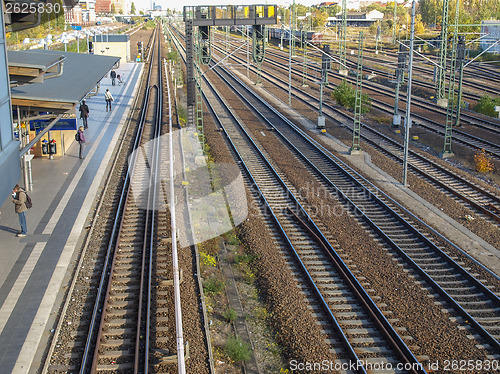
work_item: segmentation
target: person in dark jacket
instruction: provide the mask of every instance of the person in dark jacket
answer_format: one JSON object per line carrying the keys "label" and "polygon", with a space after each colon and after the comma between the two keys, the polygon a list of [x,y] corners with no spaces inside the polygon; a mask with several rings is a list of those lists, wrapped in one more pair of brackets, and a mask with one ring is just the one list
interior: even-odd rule
{"label": "person in dark jacket", "polygon": [[89,108],[87,104],[86,106],[86,101],[84,100],[82,100],[82,102],[79,108],[80,114],[80,118],[82,119],[84,127],[84,129],[87,129],[88,127],[87,119],[89,115]]}
{"label": "person in dark jacket", "polygon": [[115,82],[116,76],[117,75],[115,71],[113,70],[111,70],[110,75],[112,81],[112,85],[115,86]]}
{"label": "person in dark jacket", "polygon": [[12,201],[15,205],[15,211],[19,217],[19,221],[21,229],[17,234],[18,237],[23,237],[27,235],[27,225],[25,212],[28,210],[26,204],[27,199],[25,191],[17,184],[12,191],[13,200]]}
{"label": "person in dark jacket", "polygon": [[83,154],[83,148],[84,144],[86,141],[84,133],[84,127],[82,126],[80,126],[78,132],[78,137],[77,137],[79,144],[79,157],[80,159],[84,159]]}

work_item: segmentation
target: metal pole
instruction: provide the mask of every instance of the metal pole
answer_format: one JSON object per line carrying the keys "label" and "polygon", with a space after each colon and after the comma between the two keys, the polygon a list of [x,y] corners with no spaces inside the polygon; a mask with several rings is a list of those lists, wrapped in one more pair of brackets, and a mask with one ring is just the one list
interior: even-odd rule
{"label": "metal pole", "polygon": [[464,64],[462,59],[459,63],[459,81],[458,94],[458,98],[456,106],[457,106],[456,111],[456,117],[454,125],[456,127],[460,126],[460,122],[461,104],[462,95],[463,77],[463,72]]}
{"label": "metal pole", "polygon": [[[171,102],[169,99],[169,157],[170,161],[169,165],[170,183],[170,202],[171,224],[172,248],[173,273],[175,314],[177,350],[178,374],[186,374],[183,334],[182,315],[180,293],[180,282],[176,233],[175,199],[174,186],[174,166],[173,143],[172,116]],[[167,91],[170,92],[169,81],[167,78]]]}
{"label": "metal pole", "polygon": [[288,103],[290,107],[291,105],[291,78],[292,58],[292,12],[290,9],[290,19],[289,40],[289,61],[288,81]]}
{"label": "metal pole", "polygon": [[[245,33],[246,37],[246,60],[247,58],[246,65],[246,69],[247,79],[249,76],[249,63],[250,65],[249,57],[250,53],[249,52],[249,33],[247,29]],[[246,27],[245,28],[246,30]]]}
{"label": "metal pole", "polygon": [[408,74],[407,97],[406,110],[405,129],[404,152],[403,173],[403,177],[402,184],[407,187],[408,156],[409,138],[410,137],[409,132],[411,125],[411,116],[410,112],[411,102],[412,71],[413,56],[414,48],[414,36],[415,14],[415,0],[413,0],[412,3],[411,28],[410,39],[410,46],[409,59]]}
{"label": "metal pole", "polygon": [[396,25],[397,7],[397,3],[395,0],[394,5],[393,23],[392,36],[392,43],[395,44],[396,44]]}

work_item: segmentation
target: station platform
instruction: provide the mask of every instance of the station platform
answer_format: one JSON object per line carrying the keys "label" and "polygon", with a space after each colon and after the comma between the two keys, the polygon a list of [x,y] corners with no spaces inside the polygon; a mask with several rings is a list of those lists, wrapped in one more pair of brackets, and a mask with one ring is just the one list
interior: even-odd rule
{"label": "station platform", "polygon": [[[74,141],[65,156],[48,159],[32,159],[33,191],[28,192],[34,205],[27,213],[28,236],[20,238],[15,235],[21,228],[11,199],[7,199],[0,208],[0,306],[0,373],[35,373],[40,366],[40,361],[52,328],[52,322],[56,315],[61,301],[61,290],[68,272],[74,264],[73,257],[82,242],[86,228],[86,223],[115,146],[129,113],[137,88],[137,83],[143,68],[143,64],[127,63],[122,65],[116,71],[124,77],[124,84],[112,86],[109,77],[101,81],[99,94],[86,100],[90,110],[88,128],[85,132],[87,143],[84,149],[84,160],[78,157],[79,145]],[[107,113],[104,97],[106,89],[110,90],[114,98],[111,111]]]}

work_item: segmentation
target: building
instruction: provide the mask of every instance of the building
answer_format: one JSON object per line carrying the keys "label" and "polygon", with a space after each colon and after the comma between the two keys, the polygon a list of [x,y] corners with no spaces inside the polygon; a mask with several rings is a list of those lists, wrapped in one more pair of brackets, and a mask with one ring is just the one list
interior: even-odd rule
{"label": "building", "polygon": [[10,194],[13,188],[18,182],[21,176],[20,152],[19,154],[20,144],[18,135],[14,133],[9,82],[9,76],[7,58],[6,37],[4,23],[4,14],[0,11],[0,20],[2,27],[0,31],[0,83],[0,100],[0,173],[2,177],[0,179],[0,199],[2,204]]}
{"label": "building", "polygon": [[65,22],[68,24],[82,24],[83,22],[83,18],[82,9],[80,5],[81,4],[77,4],[73,7],[71,7],[63,6],[64,12]]}
{"label": "building", "polygon": [[[346,12],[347,24],[348,26],[359,27],[368,27],[378,21],[382,21],[384,15],[381,11],[373,10],[369,12],[358,12],[352,11]],[[327,26],[334,26],[342,22],[342,13],[340,12],[334,17],[328,17],[327,22]]]}
{"label": "building", "polygon": [[112,1],[110,0],[95,0],[95,13],[98,14],[107,14],[111,13],[111,7]]}
{"label": "building", "polygon": [[481,26],[481,34],[482,38],[480,41],[480,47],[483,51],[488,49],[488,52],[493,53],[500,53],[500,21],[496,20],[490,21],[482,21]]}
{"label": "building", "polygon": [[126,62],[131,61],[130,40],[130,36],[126,34],[96,34],[92,39],[94,43],[94,55],[100,55],[113,56],[120,57],[120,62]]}
{"label": "building", "polygon": [[84,23],[91,22],[95,22],[96,12],[95,8],[96,6],[96,0],[80,0],[79,5],[82,10],[82,22]]}

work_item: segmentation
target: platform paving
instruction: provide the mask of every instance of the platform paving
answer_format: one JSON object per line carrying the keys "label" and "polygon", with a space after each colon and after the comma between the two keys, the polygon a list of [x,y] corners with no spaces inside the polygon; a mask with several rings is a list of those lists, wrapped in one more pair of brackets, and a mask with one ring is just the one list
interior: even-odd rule
{"label": "platform paving", "polygon": [[[34,207],[27,212],[28,235],[21,239],[15,235],[19,228],[18,218],[10,198],[0,207],[0,304],[0,373],[35,373],[40,365],[40,359],[53,327],[53,319],[57,311],[68,271],[74,264],[74,256],[82,242],[86,227],[87,218],[91,212],[96,197],[100,191],[111,156],[125,122],[137,89],[137,82],[142,71],[142,64],[129,63],[120,65],[118,72],[126,78],[123,84],[112,86],[110,78],[103,78],[98,95],[88,98],[87,103],[90,109],[89,127],[85,134],[88,143],[85,147],[83,160],[78,157],[79,146],[75,141],[64,157],[56,157],[52,160],[35,158],[32,162],[33,190],[29,192]],[[112,111],[106,112],[104,93],[108,87],[114,98]],[[18,184],[23,185],[22,179]]]}

